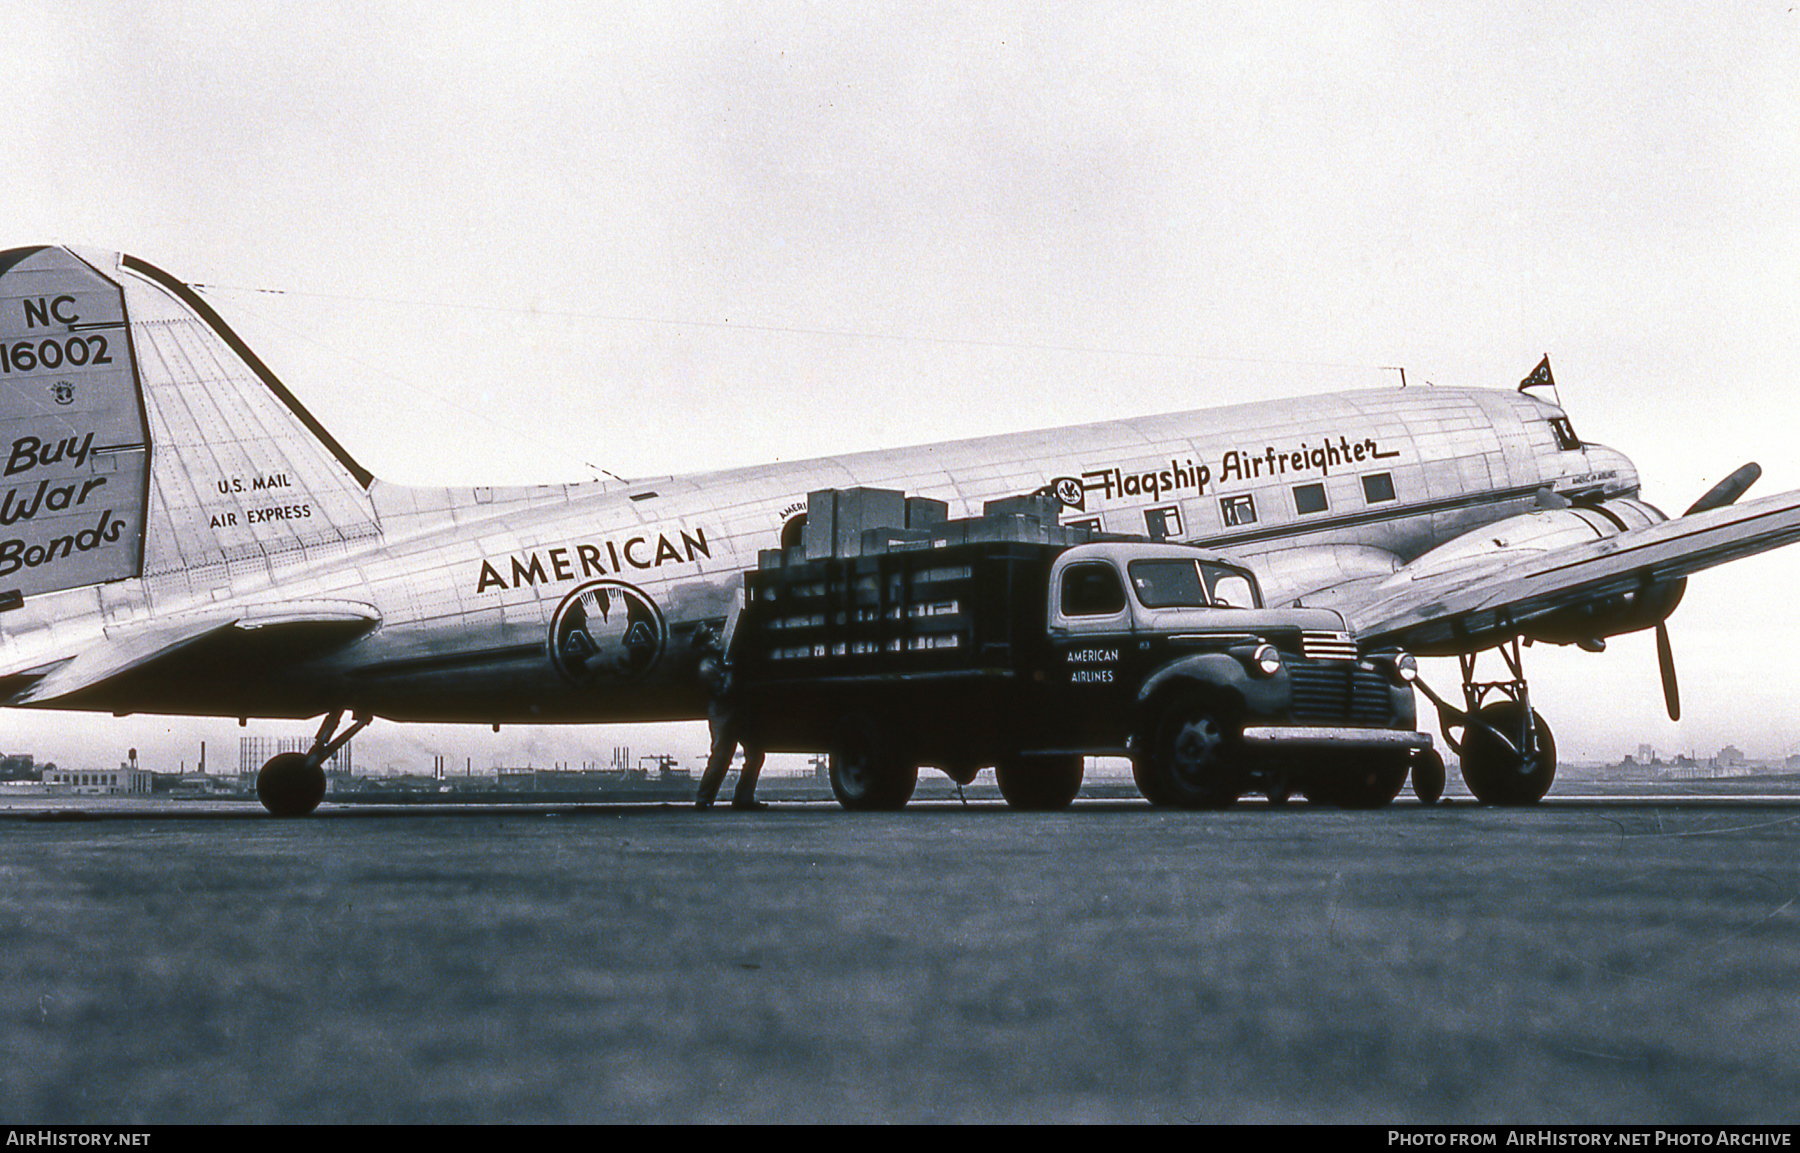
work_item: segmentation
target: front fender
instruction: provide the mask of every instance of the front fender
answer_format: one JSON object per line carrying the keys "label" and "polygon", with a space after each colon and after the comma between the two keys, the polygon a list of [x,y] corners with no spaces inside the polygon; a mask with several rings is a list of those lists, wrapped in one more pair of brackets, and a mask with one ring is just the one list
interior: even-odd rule
{"label": "front fender", "polygon": [[1138,691],[1137,702],[1140,711],[1148,707],[1166,691],[1185,683],[1225,692],[1240,702],[1246,719],[1281,716],[1287,714],[1291,691],[1286,668],[1269,677],[1253,676],[1237,657],[1228,653],[1213,652],[1182,657],[1160,667],[1148,677]]}

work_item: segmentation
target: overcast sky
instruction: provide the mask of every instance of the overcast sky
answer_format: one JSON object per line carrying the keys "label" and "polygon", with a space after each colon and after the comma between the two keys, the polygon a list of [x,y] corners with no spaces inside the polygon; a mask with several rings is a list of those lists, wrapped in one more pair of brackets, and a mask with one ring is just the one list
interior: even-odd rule
{"label": "overcast sky", "polygon": [[[1427,383],[1512,387],[1547,352],[1577,430],[1634,458],[1651,502],[1676,513],[1745,459],[1764,465],[1756,496],[1800,488],[1795,419],[1800,360],[1800,16],[1785,2],[1722,4],[1014,4],[81,4],[0,0],[9,53],[0,247],[57,240],[124,249],[206,289],[207,297],[360,461],[384,478],[409,483],[528,482],[689,471],[1345,388]],[[1698,576],[1672,623],[1686,719],[1664,719],[1650,634],[1616,639],[1602,656],[1534,649],[1527,670],[1566,757],[1617,757],[1641,741],[1707,756],[1729,740],[1756,757],[1800,752],[1798,548]],[[699,753],[694,729],[456,730],[377,724],[361,743],[368,761],[603,758],[612,745]],[[164,760],[187,757],[201,735],[235,767],[236,725],[151,718],[73,719],[12,713],[0,725],[0,748],[105,763],[131,743]]]}

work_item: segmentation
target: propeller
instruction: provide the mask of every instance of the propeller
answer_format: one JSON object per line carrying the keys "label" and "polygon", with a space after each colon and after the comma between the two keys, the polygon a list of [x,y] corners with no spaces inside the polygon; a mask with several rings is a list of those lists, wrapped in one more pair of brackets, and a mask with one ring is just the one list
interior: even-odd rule
{"label": "propeller", "polygon": [[[1761,475],[1760,466],[1753,461],[1742,466],[1711,488],[1681,515],[1688,516],[1728,506],[1736,502]],[[1671,643],[1665,620],[1656,624],[1655,631],[1658,660],[1667,713],[1671,721],[1680,721],[1680,701]]]}
{"label": "propeller", "polygon": [[1680,721],[1680,703],[1671,643],[1666,622],[1658,622],[1655,631],[1657,653],[1667,713],[1671,721]]}
{"label": "propeller", "polygon": [[1719,482],[1684,512],[1684,516],[1708,511],[1733,504],[1761,475],[1760,465],[1750,461]]}

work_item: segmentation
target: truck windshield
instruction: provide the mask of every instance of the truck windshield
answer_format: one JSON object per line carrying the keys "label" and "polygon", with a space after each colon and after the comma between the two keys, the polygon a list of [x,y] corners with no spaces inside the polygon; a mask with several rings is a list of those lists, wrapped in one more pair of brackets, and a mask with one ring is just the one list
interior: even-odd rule
{"label": "truck windshield", "polygon": [[1128,567],[1134,591],[1139,601],[1147,608],[1180,607],[1215,607],[1253,608],[1261,607],[1255,584],[1247,571],[1216,563],[1186,559],[1133,560]]}

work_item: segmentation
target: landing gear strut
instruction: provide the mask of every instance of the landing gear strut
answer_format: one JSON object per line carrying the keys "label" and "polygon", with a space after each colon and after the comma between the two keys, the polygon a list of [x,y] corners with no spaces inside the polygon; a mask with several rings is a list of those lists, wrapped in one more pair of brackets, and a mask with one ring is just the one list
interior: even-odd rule
{"label": "landing gear strut", "polygon": [[257,775],[256,789],[259,800],[271,814],[280,817],[304,816],[314,811],[321,802],[326,792],[326,778],[322,767],[325,762],[373,719],[371,714],[357,714],[352,725],[333,740],[333,734],[342,720],[343,710],[337,710],[325,718],[308,753],[280,753],[265,764]]}
{"label": "landing gear strut", "polygon": [[[1555,742],[1549,726],[1530,705],[1528,686],[1523,674],[1520,638],[1515,637],[1498,648],[1511,676],[1505,680],[1484,682],[1475,680],[1476,654],[1459,655],[1465,707],[1457,710],[1420,681],[1416,683],[1437,708],[1442,733],[1448,745],[1461,756],[1463,780],[1480,802],[1497,805],[1526,805],[1536,803],[1548,792],[1556,772]],[[1463,730],[1461,741],[1451,735],[1453,726]]]}

